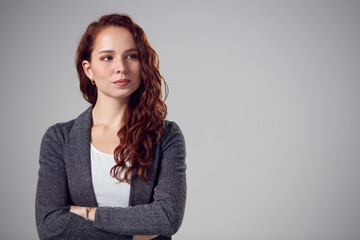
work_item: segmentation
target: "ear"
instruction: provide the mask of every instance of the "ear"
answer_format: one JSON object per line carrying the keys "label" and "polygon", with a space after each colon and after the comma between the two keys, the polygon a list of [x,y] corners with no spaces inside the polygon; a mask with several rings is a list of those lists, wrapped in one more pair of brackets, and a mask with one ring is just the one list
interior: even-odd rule
{"label": "ear", "polygon": [[93,78],[93,73],[92,71],[90,62],[86,60],[83,60],[82,63],[82,65],[84,72],[89,79],[92,80]]}

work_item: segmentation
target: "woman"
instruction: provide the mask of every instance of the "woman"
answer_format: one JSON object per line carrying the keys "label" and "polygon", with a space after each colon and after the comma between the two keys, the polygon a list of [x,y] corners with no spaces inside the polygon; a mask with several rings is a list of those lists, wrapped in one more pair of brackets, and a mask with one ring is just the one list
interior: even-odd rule
{"label": "woman", "polygon": [[[43,137],[40,152],[40,165],[36,199],[36,222],[40,239],[171,239],[171,235],[176,233],[180,226],[183,218],[186,194],[185,157],[185,145],[183,135],[176,123],[165,120],[167,109],[162,99],[161,83],[163,79],[159,72],[157,54],[151,47],[142,29],[126,15],[111,14],[103,16],[96,22],[91,23],[82,37],[77,50],[76,63],[82,94],[91,106],[75,119],[49,127]],[[164,80],[166,94],[167,86]]]}

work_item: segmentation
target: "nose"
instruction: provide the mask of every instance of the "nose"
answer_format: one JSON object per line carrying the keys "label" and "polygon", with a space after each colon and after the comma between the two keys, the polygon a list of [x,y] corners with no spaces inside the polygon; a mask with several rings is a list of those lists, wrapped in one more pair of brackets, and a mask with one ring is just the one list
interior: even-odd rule
{"label": "nose", "polygon": [[119,58],[116,62],[114,68],[115,68],[115,72],[118,73],[126,74],[125,73],[127,72],[127,68],[126,63],[123,59]]}

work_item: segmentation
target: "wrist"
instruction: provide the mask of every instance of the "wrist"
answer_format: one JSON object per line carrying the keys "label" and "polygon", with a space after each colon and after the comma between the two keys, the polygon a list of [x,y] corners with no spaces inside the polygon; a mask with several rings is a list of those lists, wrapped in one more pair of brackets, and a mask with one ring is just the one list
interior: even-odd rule
{"label": "wrist", "polygon": [[87,220],[94,221],[95,217],[95,213],[97,208],[95,207],[89,207],[77,206],[71,205],[69,209],[69,212],[71,212],[80,216]]}
{"label": "wrist", "polygon": [[89,220],[89,214],[92,209],[92,207],[85,207],[85,219],[88,220]]}
{"label": "wrist", "polygon": [[90,221],[94,221],[95,217],[96,209],[98,208],[94,207],[86,207],[85,214],[85,219]]}

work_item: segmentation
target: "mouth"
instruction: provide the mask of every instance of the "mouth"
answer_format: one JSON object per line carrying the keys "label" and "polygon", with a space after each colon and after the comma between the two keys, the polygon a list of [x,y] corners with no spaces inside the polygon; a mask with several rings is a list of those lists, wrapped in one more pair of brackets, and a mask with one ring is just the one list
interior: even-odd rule
{"label": "mouth", "polygon": [[118,80],[117,80],[114,82],[113,83],[120,86],[124,86],[128,84],[130,81],[130,79],[120,79]]}

